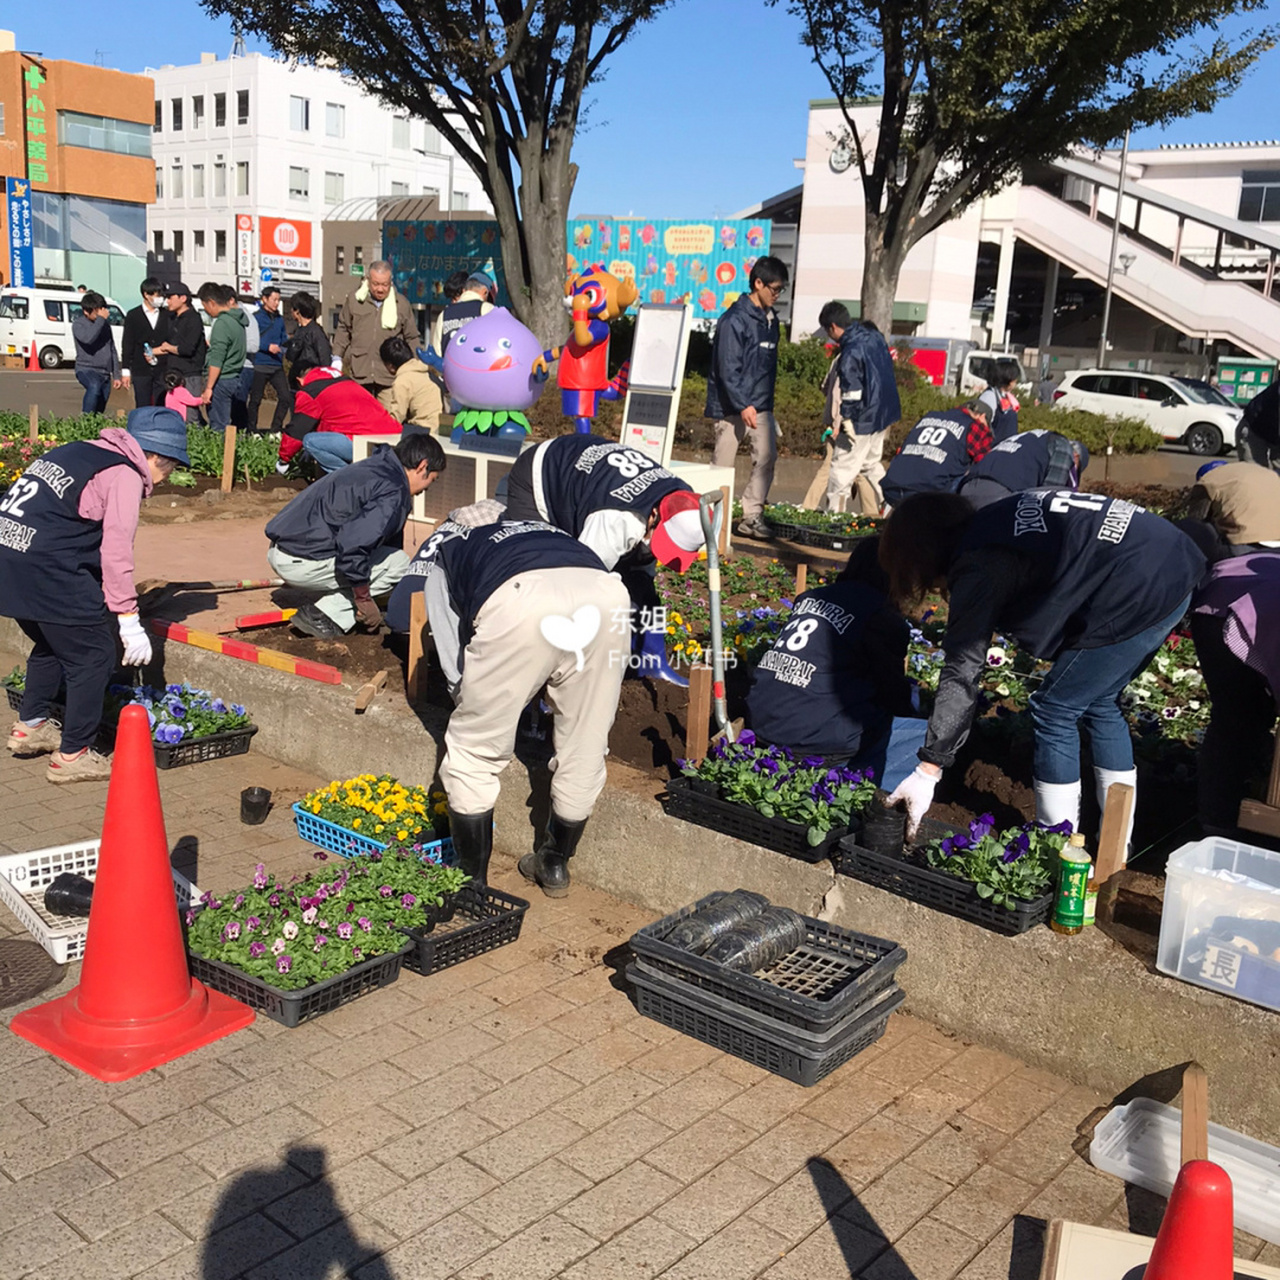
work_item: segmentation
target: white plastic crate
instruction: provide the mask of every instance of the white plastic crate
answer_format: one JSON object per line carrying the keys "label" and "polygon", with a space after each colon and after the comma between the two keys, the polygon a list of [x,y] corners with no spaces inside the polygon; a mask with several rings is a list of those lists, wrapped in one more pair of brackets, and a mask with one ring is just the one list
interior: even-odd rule
{"label": "white plastic crate", "polygon": [[1169,858],[1157,961],[1159,971],[1203,987],[1280,1011],[1280,853],[1216,837],[1185,845]]}
{"label": "white plastic crate", "polygon": [[[46,910],[43,899],[45,890],[59,874],[70,872],[94,881],[96,877],[100,841],[94,840],[26,853],[0,857],[0,899],[57,963],[65,964],[83,957],[88,926],[88,917],[69,917],[55,915]],[[177,908],[184,909],[198,902],[200,890],[178,871],[173,870]]]}

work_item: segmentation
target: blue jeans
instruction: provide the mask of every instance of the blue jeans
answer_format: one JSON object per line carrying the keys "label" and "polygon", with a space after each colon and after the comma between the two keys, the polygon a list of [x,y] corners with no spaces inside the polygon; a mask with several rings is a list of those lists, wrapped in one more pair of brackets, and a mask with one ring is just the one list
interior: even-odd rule
{"label": "blue jeans", "polygon": [[333,472],[352,462],[353,453],[351,438],[338,432],[326,432],[315,430],[308,433],[303,439],[302,450],[315,460],[326,473]]}
{"label": "blue jeans", "polygon": [[1119,696],[1127,684],[1143,670],[1187,610],[1190,600],[1189,595],[1166,617],[1126,641],[1097,648],[1062,651],[1030,701],[1035,733],[1033,776],[1039,781],[1052,784],[1067,784],[1080,781],[1079,732],[1082,725],[1088,733],[1095,767],[1121,773],[1135,768],[1130,729],[1120,709]]}
{"label": "blue jeans", "polygon": [[231,420],[233,399],[238,383],[238,377],[220,376],[214,387],[211,399],[208,406],[208,425],[213,430],[224,432]]}
{"label": "blue jeans", "polygon": [[240,430],[246,430],[250,425],[248,413],[248,402],[254,380],[254,366],[248,365],[243,368],[238,378],[233,381],[231,390],[232,400],[229,420]]}
{"label": "blue jeans", "polygon": [[929,723],[927,719],[895,717],[889,732],[869,747],[864,747],[848,766],[855,769],[873,769],[876,783],[886,791],[891,792],[913,771],[919,762],[918,749],[924,745]]}
{"label": "blue jeans", "polygon": [[82,414],[102,413],[106,411],[111,389],[111,376],[96,370],[76,369],[76,378],[85,390],[82,405]]}

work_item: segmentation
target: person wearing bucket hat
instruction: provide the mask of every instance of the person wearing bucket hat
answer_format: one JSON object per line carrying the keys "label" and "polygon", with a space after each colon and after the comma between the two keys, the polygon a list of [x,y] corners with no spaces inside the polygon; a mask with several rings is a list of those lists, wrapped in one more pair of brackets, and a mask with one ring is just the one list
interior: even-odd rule
{"label": "person wearing bucket hat", "polygon": [[[6,745],[18,757],[50,756],[45,778],[56,784],[109,778],[111,760],[95,750],[107,685],[120,662],[117,633],[125,665],[144,666],[152,659],[151,643],[139,618],[133,575],[133,540],[142,499],[179,463],[187,464],[186,428],[178,412],[146,405],[131,412],[126,428],[105,428],[96,439],[59,445],[31,463],[0,501],[0,613],[13,618],[32,642],[21,705]],[[62,723],[51,717],[53,701],[65,684],[65,711]]]}
{"label": "person wearing bucket hat", "polygon": [[665,626],[654,581],[658,563],[686,572],[704,546],[696,496],[689,485],[641,451],[590,433],[555,437],[522,454],[508,475],[507,520],[544,520],[576,537],[597,554],[606,568],[621,575],[631,596],[634,643],[632,673],[660,678],[682,686],[689,682],[670,668],[666,657]]}

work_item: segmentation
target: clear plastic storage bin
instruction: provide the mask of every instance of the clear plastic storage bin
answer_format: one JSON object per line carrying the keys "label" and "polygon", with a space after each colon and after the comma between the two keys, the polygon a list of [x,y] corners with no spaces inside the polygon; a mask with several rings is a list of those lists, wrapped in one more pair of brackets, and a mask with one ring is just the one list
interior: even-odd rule
{"label": "clear plastic storage bin", "polygon": [[1216,837],[1183,846],[1169,858],[1157,964],[1161,972],[1280,1012],[1280,853]]}

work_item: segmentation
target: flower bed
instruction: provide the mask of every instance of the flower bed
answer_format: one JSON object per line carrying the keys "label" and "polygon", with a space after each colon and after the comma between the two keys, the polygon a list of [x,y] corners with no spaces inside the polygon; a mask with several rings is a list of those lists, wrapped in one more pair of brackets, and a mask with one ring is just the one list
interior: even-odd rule
{"label": "flower bed", "polygon": [[60,443],[53,436],[40,435],[32,442],[24,432],[15,432],[11,434],[0,433],[0,493],[5,492],[21,475],[29,464]]}
{"label": "flower bed", "polygon": [[990,815],[983,815],[962,832],[953,832],[927,820],[921,828],[928,838],[910,850],[894,854],[863,848],[854,836],[841,842],[838,869],[846,875],[1004,934],[1019,934],[1048,920],[1053,904],[1059,858],[1072,828],[1068,822],[1046,830],[1032,823],[998,832]]}
{"label": "flower bed", "polygon": [[[334,981],[360,969],[359,980],[349,985],[339,1004],[393,980],[403,962],[403,953],[415,944],[405,935],[408,928],[427,928],[434,911],[467,882],[463,872],[425,859],[414,849],[395,848],[343,866],[332,878],[318,871],[284,884],[259,864],[251,887],[220,899],[207,892],[186,916],[188,948],[194,960],[211,962],[203,973],[193,965],[195,976],[280,1020],[294,1019],[290,1025],[333,1007]],[[310,993],[323,987],[321,1007],[308,1014],[306,1001],[290,998],[289,993]],[[381,967],[370,963],[381,959],[395,962]]]}
{"label": "flower bed", "polygon": [[836,840],[847,833],[876,790],[870,773],[830,767],[819,757],[796,758],[787,748],[757,745],[754,733],[743,731],[736,742],[716,741],[706,759],[696,766],[684,762],[682,771],[688,782],[685,787],[673,787],[672,797],[688,798],[686,804],[677,799],[671,809],[677,816],[813,862],[826,856]]}
{"label": "flower bed", "polygon": [[420,786],[408,787],[389,775],[364,774],[342,781],[335,781],[308,794],[295,808],[300,818],[311,815],[334,827],[345,829],[372,845],[401,844],[445,836],[448,830],[447,809],[443,792],[431,792]]}

